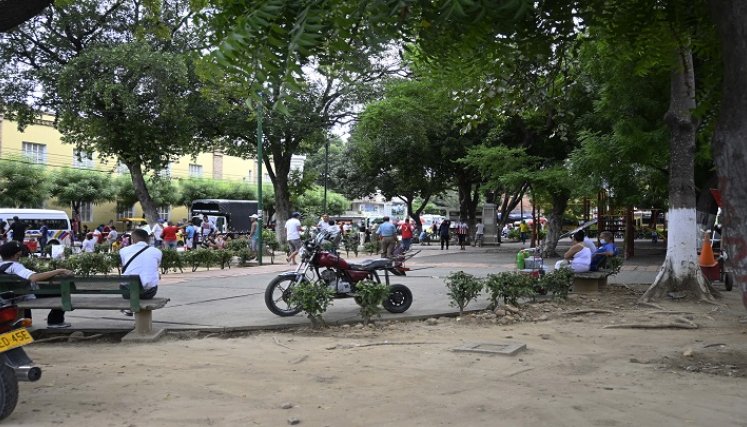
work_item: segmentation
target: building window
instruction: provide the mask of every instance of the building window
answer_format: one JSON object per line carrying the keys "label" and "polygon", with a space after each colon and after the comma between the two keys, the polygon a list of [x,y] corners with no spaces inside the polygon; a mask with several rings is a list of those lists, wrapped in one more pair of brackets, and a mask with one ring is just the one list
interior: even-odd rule
{"label": "building window", "polygon": [[134,205],[128,205],[118,202],[117,205],[117,209],[116,218],[119,220],[125,218],[134,218]]}
{"label": "building window", "polygon": [[74,150],[73,155],[73,167],[78,168],[92,169],[94,167],[93,158],[93,154],[90,152],[86,152],[82,151]]}
{"label": "building window", "polygon": [[81,202],[80,207],[80,218],[81,222],[93,222],[93,203],[89,202]]}
{"label": "building window", "polygon": [[162,219],[167,221],[169,220],[170,212],[171,208],[170,205],[166,205],[162,206],[158,206],[157,211],[158,217]]}
{"label": "building window", "polygon": [[192,178],[200,178],[202,177],[203,169],[202,165],[196,164],[189,164],[189,177]]}
{"label": "building window", "polygon": [[22,149],[23,153],[31,162],[39,164],[46,164],[46,145],[42,144],[27,142],[22,142]]}

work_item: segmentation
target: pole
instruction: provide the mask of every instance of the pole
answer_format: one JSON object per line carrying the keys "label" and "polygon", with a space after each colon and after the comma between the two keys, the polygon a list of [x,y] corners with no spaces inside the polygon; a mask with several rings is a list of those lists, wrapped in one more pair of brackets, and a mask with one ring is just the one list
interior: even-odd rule
{"label": "pole", "polygon": [[262,170],[263,158],[263,132],[262,128],[263,116],[263,101],[260,93],[257,111],[257,161],[258,177],[257,181],[258,189],[258,243],[257,248],[258,252],[257,257],[259,265],[263,265],[262,255],[264,247],[262,234],[264,221],[263,202]]}
{"label": "pole", "polygon": [[325,144],[325,166],[324,187],[324,191],[323,204],[322,213],[325,214],[327,213],[327,200],[328,178],[328,166],[329,144],[328,139]]}

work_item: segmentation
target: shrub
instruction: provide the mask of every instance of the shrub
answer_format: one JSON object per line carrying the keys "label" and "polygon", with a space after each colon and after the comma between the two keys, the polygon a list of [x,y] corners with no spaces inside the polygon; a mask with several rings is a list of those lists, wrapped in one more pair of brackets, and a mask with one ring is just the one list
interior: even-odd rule
{"label": "shrub", "polygon": [[184,256],[184,261],[191,267],[193,272],[197,270],[201,266],[203,266],[209,270],[210,267],[218,262],[218,257],[215,250],[204,248],[199,248],[194,250],[186,252]]}
{"label": "shrub", "polygon": [[247,265],[248,261],[256,257],[256,255],[247,248],[242,248],[242,249],[235,251],[235,255],[239,258],[240,265],[244,266]]}
{"label": "shrub", "polygon": [[383,303],[390,293],[389,287],[384,283],[378,283],[370,280],[366,280],[356,284],[356,294],[355,301],[360,307],[360,313],[363,319],[364,326],[367,326],[374,315],[380,317],[383,307]]}
{"label": "shrub", "polygon": [[170,270],[174,272],[178,270],[183,273],[184,262],[184,258],[179,252],[174,249],[162,249],[162,253],[161,270],[162,274],[166,274]]}
{"label": "shrub", "polygon": [[615,275],[620,272],[621,268],[623,264],[623,259],[618,256],[613,256],[608,258],[605,265],[604,270],[612,272],[610,275]]}
{"label": "shrub", "polygon": [[81,253],[75,256],[75,263],[74,274],[87,277],[99,273],[108,275],[112,267],[110,259],[106,254],[93,252],[95,253]]}
{"label": "shrub", "polygon": [[503,272],[501,273],[488,275],[485,281],[485,287],[490,293],[491,304],[496,308],[498,305],[498,300],[502,299],[505,304],[518,305],[519,298],[534,297],[536,293],[534,288],[537,280],[528,275],[509,272]]}
{"label": "shrub", "polygon": [[358,257],[358,249],[360,240],[358,234],[351,232],[346,235],[343,240],[344,248],[346,252],[347,257],[351,251]]}
{"label": "shrub", "polygon": [[482,281],[470,274],[464,273],[462,270],[448,275],[446,279],[446,284],[448,291],[447,295],[451,298],[450,305],[459,307],[459,315],[461,316],[465,307],[474,299],[479,295],[483,287]]}
{"label": "shrub", "polygon": [[236,252],[240,250],[248,248],[249,244],[248,240],[245,235],[235,239],[230,240],[225,244],[225,249]]}
{"label": "shrub", "polygon": [[507,238],[513,240],[519,240],[520,238],[520,233],[519,229],[515,227],[516,228],[513,228],[508,231]]}
{"label": "shrub", "polygon": [[539,283],[541,287],[551,293],[555,298],[566,299],[573,283],[573,271],[568,268],[560,268],[541,277]]}
{"label": "shrub", "polygon": [[281,247],[280,243],[277,241],[277,237],[275,232],[271,230],[267,229],[263,229],[262,234],[263,243],[267,246],[274,251],[278,251]]}
{"label": "shrub", "polygon": [[215,257],[220,266],[221,270],[227,267],[230,269],[230,263],[235,253],[234,251],[225,249],[221,249],[219,250],[215,250]]}
{"label": "shrub", "polygon": [[291,305],[300,307],[307,315],[315,329],[327,326],[323,319],[322,315],[331,304],[335,293],[330,289],[325,282],[321,281],[314,282],[302,281],[294,286],[290,298]]}

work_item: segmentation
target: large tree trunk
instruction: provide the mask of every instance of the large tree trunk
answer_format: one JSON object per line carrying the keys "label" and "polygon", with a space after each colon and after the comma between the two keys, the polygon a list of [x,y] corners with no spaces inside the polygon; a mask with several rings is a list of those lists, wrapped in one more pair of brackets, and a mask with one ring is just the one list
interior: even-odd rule
{"label": "large tree trunk", "polygon": [[143,210],[145,218],[150,225],[155,224],[158,219],[157,207],[148,190],[144,177],[141,165],[136,163],[137,164],[124,163],[129,169],[135,192]]}
{"label": "large tree trunk", "polygon": [[282,143],[278,142],[271,143],[272,151],[272,158],[265,157],[264,162],[274,188],[275,210],[275,216],[276,224],[275,229],[277,241],[282,244],[286,242],[285,224],[291,213],[290,192],[288,179],[290,171],[290,166],[292,154],[282,152]]}
{"label": "large tree trunk", "polygon": [[671,291],[688,293],[701,300],[713,300],[708,284],[700,269],[697,256],[697,234],[694,168],[697,124],[691,113],[696,106],[694,73],[691,52],[689,48],[682,46],[677,53],[678,65],[671,73],[670,106],[665,118],[670,131],[669,202],[669,223],[667,239],[667,255],[654,282],[640,299],[647,302],[660,297]]}
{"label": "large tree trunk", "polygon": [[460,217],[461,218],[466,220],[471,230],[473,230],[476,222],[476,216],[477,206],[479,199],[479,184],[475,184],[467,177],[460,173],[457,177],[457,185],[459,201]]}
{"label": "large tree trunk", "polygon": [[563,216],[567,207],[570,196],[569,192],[559,192],[551,195],[552,208],[547,220],[547,234],[545,240],[545,246],[543,252],[543,257],[558,257],[556,249],[562,230]]}
{"label": "large tree trunk", "polygon": [[742,291],[743,304],[747,307],[747,187],[747,111],[747,82],[744,77],[747,73],[747,3],[742,0],[711,0],[711,9],[719,32],[724,65],[723,91],[719,118],[713,142],[715,161],[717,165],[724,217],[724,232],[721,244],[729,255],[728,266],[733,272],[735,280]]}

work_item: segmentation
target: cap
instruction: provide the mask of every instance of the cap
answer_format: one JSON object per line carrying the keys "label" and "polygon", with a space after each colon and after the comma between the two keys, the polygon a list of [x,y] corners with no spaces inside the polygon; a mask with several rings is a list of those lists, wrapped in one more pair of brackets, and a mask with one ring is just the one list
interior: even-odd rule
{"label": "cap", "polygon": [[257,214],[254,214],[249,217],[255,219],[259,218]]}
{"label": "cap", "polygon": [[12,257],[18,253],[23,251],[23,246],[17,241],[11,241],[0,246],[0,257],[7,260]]}
{"label": "cap", "polygon": [[298,212],[293,212],[291,215],[291,217],[296,218],[296,217],[300,217],[302,215]]}

